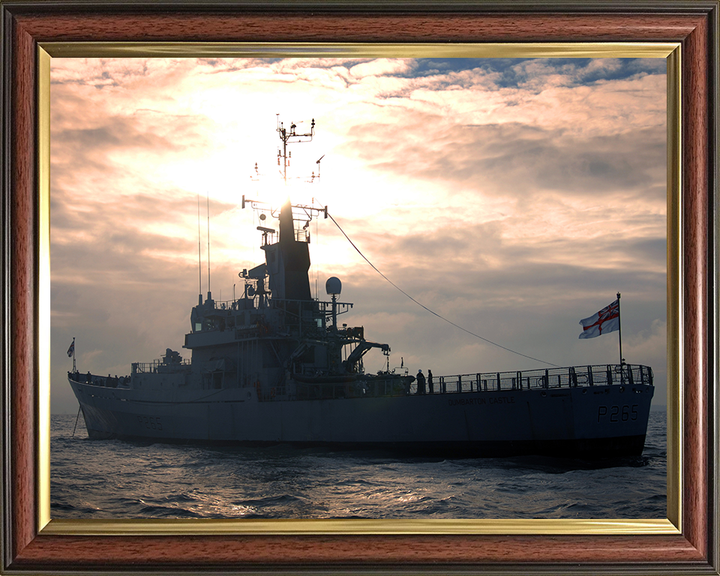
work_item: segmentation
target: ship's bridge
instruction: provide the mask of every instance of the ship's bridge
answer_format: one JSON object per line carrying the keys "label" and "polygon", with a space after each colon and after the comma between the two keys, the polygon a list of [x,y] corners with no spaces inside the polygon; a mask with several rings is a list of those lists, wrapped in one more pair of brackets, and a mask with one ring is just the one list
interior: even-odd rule
{"label": "ship's bridge", "polygon": [[[313,300],[297,300],[273,298],[266,298],[266,294],[259,294],[253,290],[248,292],[242,298],[226,301],[217,301],[209,299],[194,307],[191,314],[191,323],[192,331],[186,335],[184,347],[208,346],[261,337],[299,338],[324,336],[333,325],[333,302]],[[353,307],[352,303],[334,302],[335,316],[346,313]],[[354,341],[363,333],[361,328],[347,328],[339,330]]]}

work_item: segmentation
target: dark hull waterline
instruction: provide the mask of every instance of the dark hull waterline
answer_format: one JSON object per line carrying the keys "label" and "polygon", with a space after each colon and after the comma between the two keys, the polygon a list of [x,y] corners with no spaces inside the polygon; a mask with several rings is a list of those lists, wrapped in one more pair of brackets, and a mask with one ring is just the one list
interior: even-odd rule
{"label": "dark hull waterline", "polygon": [[[232,441],[226,440],[214,441],[160,440],[161,443],[247,448],[262,448],[289,447],[295,449],[319,449],[327,451],[369,452],[374,454],[391,455],[404,457],[461,459],[466,458],[501,458],[523,456],[538,456],[592,461],[640,456],[643,451],[646,435],[605,438],[539,441],[516,441],[471,442],[465,441],[441,442],[344,442],[337,443],[317,441],[309,442]],[[90,429],[88,433],[92,440],[105,440],[114,439],[142,443],[150,441],[147,437],[118,435]]]}

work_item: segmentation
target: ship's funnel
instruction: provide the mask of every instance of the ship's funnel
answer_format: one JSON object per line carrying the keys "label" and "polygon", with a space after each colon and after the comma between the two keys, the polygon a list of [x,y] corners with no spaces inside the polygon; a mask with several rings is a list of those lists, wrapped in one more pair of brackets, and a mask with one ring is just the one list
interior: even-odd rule
{"label": "ship's funnel", "polygon": [[342,285],[340,279],[336,277],[330,277],[326,282],[326,290],[327,294],[333,296],[341,294]]}

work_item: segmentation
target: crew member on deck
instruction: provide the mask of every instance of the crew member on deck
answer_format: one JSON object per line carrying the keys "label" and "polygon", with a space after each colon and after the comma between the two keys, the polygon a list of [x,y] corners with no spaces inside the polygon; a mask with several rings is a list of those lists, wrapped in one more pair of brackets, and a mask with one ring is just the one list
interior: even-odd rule
{"label": "crew member on deck", "polygon": [[417,394],[421,394],[424,395],[425,393],[425,385],[426,381],[421,369],[420,369],[416,377],[417,381]]}
{"label": "crew member on deck", "polygon": [[427,380],[429,392],[431,394],[435,393],[434,392],[433,375],[431,370],[429,368]]}

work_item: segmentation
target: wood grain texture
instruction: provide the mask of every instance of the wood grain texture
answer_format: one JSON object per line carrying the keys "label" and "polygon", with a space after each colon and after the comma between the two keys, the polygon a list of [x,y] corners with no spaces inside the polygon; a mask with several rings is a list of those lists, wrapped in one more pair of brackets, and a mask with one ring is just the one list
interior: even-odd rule
{"label": "wood grain texture", "polygon": [[11,131],[13,142],[11,153],[11,192],[12,207],[10,291],[11,305],[11,378],[12,384],[10,402],[11,418],[12,483],[12,518],[13,536],[12,551],[15,556],[32,541],[36,534],[35,463],[35,420],[34,383],[36,379],[35,360],[36,244],[35,240],[36,214],[35,171],[34,44],[30,35],[20,32],[14,35],[12,49],[17,62],[12,88],[14,106]]}
{"label": "wood grain texture", "polygon": [[[101,13],[91,8],[70,10],[60,4],[46,6],[43,11],[4,5],[12,39],[12,199],[12,359],[12,568],[24,573],[36,570],[161,569],[300,568],[311,569],[423,567],[424,571],[445,568],[538,569],[572,570],[583,564],[588,571],[717,573],[717,559],[710,558],[712,492],[706,488],[711,476],[708,393],[715,377],[710,368],[709,330],[713,325],[710,239],[714,224],[711,220],[712,179],[716,176],[715,149],[709,146],[711,98],[709,80],[714,73],[712,43],[718,42],[711,24],[717,8],[686,10],[680,6],[673,12],[522,13],[484,14],[478,10],[461,13],[414,11],[382,14],[328,11],[278,13],[232,8],[214,13],[136,10]],[[683,41],[683,206],[685,350],[684,447],[683,536],[288,536],[82,537],[37,535],[35,499],[35,427],[34,396],[37,360],[34,353],[36,276],[35,98],[35,43],[45,41],[129,41],[482,42],[533,41]]]}
{"label": "wood grain texture", "polygon": [[39,537],[23,553],[17,564],[17,568],[36,569],[61,565],[70,558],[74,566],[107,568],[121,566],[130,559],[145,566],[171,567],[194,565],[207,569],[228,567],[239,562],[247,566],[298,565],[437,564],[454,565],[469,564],[529,563],[573,564],[583,563],[602,564],[618,564],[636,562],[638,558],[665,563],[702,564],[703,558],[682,536],[665,537],[651,536],[633,538],[631,547],[625,537],[519,536],[458,536],[446,537],[426,536],[272,536],[216,537],[210,536],[133,538],[123,537],[84,538],[80,537]]}
{"label": "wood grain texture", "polygon": [[81,14],[66,15],[60,14],[24,15],[18,17],[19,26],[39,41],[125,41],[133,38],[144,41],[183,41],[362,42],[436,42],[569,41],[659,41],[686,38],[697,26],[700,19],[697,15],[677,16],[648,16],[640,18],[627,14],[618,14],[586,16],[557,13],[543,14],[496,14],[480,16],[471,14],[408,14],[379,16],[370,14],[341,14],[316,12],[311,15],[277,14],[119,14],[115,15]]}
{"label": "wood grain texture", "polygon": [[708,444],[708,421],[709,381],[708,364],[709,356],[708,325],[710,297],[708,271],[711,267],[708,251],[708,243],[712,233],[709,221],[712,212],[709,200],[710,187],[709,156],[709,121],[708,76],[703,73],[708,68],[708,22],[701,22],[686,39],[683,47],[687,55],[683,60],[683,145],[684,167],[683,179],[684,275],[685,307],[684,377],[687,388],[685,399],[684,428],[686,443],[683,466],[687,494],[683,503],[683,517],[684,535],[703,555],[708,554],[708,544],[704,536],[713,528],[708,525],[708,483],[709,479]]}

